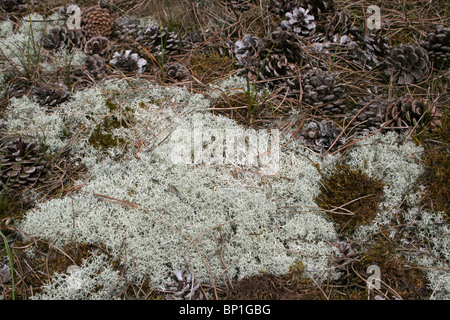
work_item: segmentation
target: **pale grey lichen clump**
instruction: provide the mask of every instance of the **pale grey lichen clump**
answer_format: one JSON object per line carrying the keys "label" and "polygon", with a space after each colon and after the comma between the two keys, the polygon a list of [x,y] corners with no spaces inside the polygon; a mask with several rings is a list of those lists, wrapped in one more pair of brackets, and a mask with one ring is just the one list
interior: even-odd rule
{"label": "pale grey lichen clump", "polygon": [[[121,277],[112,269],[107,259],[97,257],[85,262],[81,269],[85,277],[77,290],[67,274],[56,275],[37,298],[45,299],[62,298],[113,298],[118,287],[130,281],[139,281],[146,277],[153,287],[166,289],[174,270],[192,271],[203,283],[222,284],[227,277],[238,279],[265,271],[284,275],[297,260],[304,263],[308,275],[320,281],[337,278],[341,274],[331,266],[331,257],[340,254],[332,244],[339,239],[333,224],[318,207],[313,198],[319,194],[321,176],[316,166],[325,171],[331,168],[338,155],[321,157],[305,149],[296,141],[281,149],[277,171],[271,174],[264,174],[255,167],[248,169],[240,167],[186,163],[174,163],[172,156],[177,150],[177,138],[170,135],[178,130],[200,127],[204,129],[225,128],[244,131],[233,120],[205,112],[211,103],[207,98],[178,87],[164,88],[144,84],[134,92],[122,81],[108,83],[101,89],[87,89],[79,92],[59,110],[49,114],[39,110],[38,105],[25,99],[14,101],[8,125],[9,130],[22,130],[46,126],[45,136],[54,149],[59,149],[68,139],[60,134],[66,124],[91,128],[109,111],[105,105],[106,98],[118,99],[133,111],[138,123],[131,128],[121,128],[116,134],[131,141],[151,141],[137,152],[133,150],[120,161],[107,156],[99,161],[97,152],[85,141],[78,141],[74,152],[88,166],[90,181],[79,181],[86,185],[73,195],[38,204],[35,210],[28,212],[18,227],[28,235],[45,239],[61,247],[70,241],[102,244],[111,251],[113,258],[123,263],[124,273]],[[421,148],[408,141],[399,143],[397,134],[378,134],[359,143],[349,154],[348,163],[353,167],[363,168],[368,174],[380,178],[387,184],[379,214],[370,225],[360,227],[355,234],[356,241],[387,225],[404,200],[415,205],[413,186],[422,169],[416,160],[420,156]],[[448,260],[448,238],[426,214],[422,212],[421,233],[416,234],[417,239],[430,238],[437,256]],[[448,296],[448,274],[441,272],[435,259],[421,257],[421,261],[437,268],[429,271],[430,281],[437,289],[435,297]],[[94,293],[89,289],[93,280],[101,282],[103,289]],[[18,115],[26,110],[35,114],[31,125],[29,117]],[[23,110],[14,114],[15,108]]]}
{"label": "pale grey lichen clump", "polygon": [[114,299],[114,298],[126,284],[125,279],[121,277],[120,271],[114,270],[108,262],[108,257],[104,254],[94,254],[90,259],[84,261],[81,267],[74,272],[70,273],[57,274],[53,277],[52,282],[43,286],[43,293],[39,293],[32,297],[33,300],[45,299],[48,300],[63,300],[65,299],[80,300],[88,298],[94,300]]}
{"label": "pale grey lichen clump", "polygon": [[[174,165],[168,156],[174,147],[169,138],[156,148],[138,153],[137,157],[121,162],[106,158],[100,163],[94,162],[95,155],[84,154],[92,178],[79,194],[39,204],[37,209],[28,213],[19,227],[29,235],[48,239],[61,246],[71,240],[87,243],[102,243],[119,259],[123,260],[127,254],[133,257],[134,264],[128,275],[134,279],[141,279],[147,274],[153,286],[164,288],[171,273],[176,269],[185,270],[189,265],[203,282],[222,283],[227,276],[237,279],[267,271],[279,274],[285,273],[296,260],[303,260],[310,274],[323,274],[328,267],[333,248],[325,243],[337,237],[332,225],[320,212],[296,212],[314,204],[312,198],[316,191],[321,176],[310,160],[290,154],[281,155],[282,160],[281,169],[283,178],[276,175],[270,178],[259,173],[243,172],[237,177],[233,176],[230,168],[183,164]],[[178,117],[172,112],[166,109],[167,122],[153,116],[158,107],[147,105],[149,115],[142,121],[150,127],[163,128],[170,121],[174,125],[189,127],[202,121],[204,127],[226,127],[242,130],[231,119],[198,112]],[[201,103],[199,97],[183,98],[187,107],[192,100]],[[146,133],[141,129],[142,139],[154,138],[153,133]],[[160,90],[155,90],[156,97],[147,101],[157,101],[162,98]],[[146,90],[143,96],[153,95],[153,90]],[[140,116],[145,115],[145,110],[139,109]],[[308,253],[304,258],[302,252]]]}

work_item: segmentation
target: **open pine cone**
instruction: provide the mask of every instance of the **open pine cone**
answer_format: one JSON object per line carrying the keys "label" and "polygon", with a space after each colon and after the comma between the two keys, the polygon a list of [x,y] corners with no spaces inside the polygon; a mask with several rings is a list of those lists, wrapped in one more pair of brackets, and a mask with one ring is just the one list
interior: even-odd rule
{"label": "open pine cone", "polygon": [[202,300],[205,298],[203,293],[200,287],[202,282],[197,280],[192,272],[187,273],[183,274],[180,270],[176,270],[174,273],[176,280],[169,283],[169,290],[174,293],[172,294],[176,297],[187,300]]}
{"label": "open pine cone", "polygon": [[296,8],[298,7],[299,0],[271,0],[268,9],[275,14],[281,17],[284,17],[287,12],[291,12]]}
{"label": "open pine cone", "polygon": [[164,55],[171,55],[176,54],[179,50],[180,41],[177,33],[168,31],[166,28],[161,27],[158,25],[153,25],[144,30],[138,31],[138,35],[136,37],[136,41],[143,45],[148,51],[154,55],[161,57]]}
{"label": "open pine cone", "polygon": [[95,36],[101,36],[108,37],[111,35],[113,26],[114,26],[114,21],[108,9],[100,6],[95,5],[88,8],[82,11],[81,22],[81,27],[87,39],[89,39]]}
{"label": "open pine cone", "polygon": [[73,52],[71,51],[75,48],[82,48],[86,42],[86,38],[81,30],[68,30],[68,44],[69,52]]}
{"label": "open pine cone", "polygon": [[57,26],[48,30],[45,34],[43,40],[43,47],[48,50],[53,50],[58,51],[65,48],[67,45],[68,37],[67,33],[67,29]]}
{"label": "open pine cone", "polygon": [[392,129],[401,132],[412,127],[419,127],[422,125],[429,126],[430,130],[436,130],[441,124],[440,119],[442,115],[437,109],[435,105],[430,105],[424,100],[419,100],[408,96],[398,100],[387,105],[386,109],[384,129]]}
{"label": "open pine cone", "polygon": [[89,85],[94,82],[100,81],[106,77],[112,71],[106,65],[104,57],[102,57],[97,54],[92,55],[87,57],[86,61],[84,65],[81,69],[77,70],[75,76],[77,83],[83,87]]}
{"label": "open pine cone", "polygon": [[325,26],[325,38],[334,43],[343,44],[350,44],[353,40],[354,37],[359,38],[361,37],[361,30],[356,27],[351,16],[349,12],[344,10],[335,13],[332,18]]}
{"label": "open pine cone", "polygon": [[437,69],[450,69],[450,27],[445,28],[443,25],[440,25],[435,28],[435,30],[427,35],[428,39],[426,42],[422,43],[422,47],[426,49],[428,53],[430,60],[434,62],[434,67]]}
{"label": "open pine cone", "polygon": [[306,127],[302,129],[300,133],[296,135],[296,138],[299,138],[305,146],[310,148],[316,152],[322,154],[328,150],[329,152],[333,152],[337,150],[343,146],[346,142],[346,138],[342,136],[340,131],[336,127],[335,123],[330,123],[325,120],[323,120],[320,122],[311,121]]}
{"label": "open pine cone", "polygon": [[343,113],[345,106],[344,102],[347,97],[343,86],[335,80],[335,75],[331,73],[318,70],[317,68],[302,77],[303,95],[303,101],[313,107],[327,115],[335,115]]}
{"label": "open pine cone", "polygon": [[147,61],[144,59],[139,57],[138,53],[131,53],[131,50],[127,50],[124,52],[114,52],[113,59],[109,62],[121,71],[125,73],[137,74],[141,74],[144,72]]}
{"label": "open pine cone", "polygon": [[427,78],[431,71],[431,63],[430,63],[427,51],[421,47],[405,44],[400,44],[392,49],[389,55],[386,59],[386,76],[391,77],[394,82],[400,84],[411,84],[419,82]]}
{"label": "open pine cone", "polygon": [[68,99],[70,95],[70,93],[66,85],[60,83],[53,85],[46,85],[42,87],[34,87],[32,91],[33,97],[41,106],[45,106],[54,107],[62,103]]}
{"label": "open pine cone", "polygon": [[279,91],[277,94],[293,98],[297,98],[300,92],[300,88],[295,72],[295,66],[293,63],[289,62],[285,55],[275,54],[271,54],[262,62],[263,64],[259,76],[258,80],[265,80],[268,86],[273,90]]}
{"label": "open pine cone", "polygon": [[306,9],[299,7],[301,8],[296,8],[291,12],[287,12],[285,16],[286,20],[281,22],[281,28],[291,30],[295,33],[303,37],[307,37],[313,33],[316,27],[315,18],[314,16],[310,14],[308,9]]}
{"label": "open pine cone", "polygon": [[366,135],[380,129],[385,120],[386,107],[389,101],[385,99],[377,99],[371,95],[367,95],[357,101],[357,105],[349,115],[349,119],[352,120],[351,127],[352,134],[356,136],[361,135]]}
{"label": "open pine cone", "polygon": [[251,36],[250,34],[246,34],[242,39],[235,42],[235,46],[234,50],[237,60],[237,65],[246,67],[245,66],[251,65],[256,61],[254,60],[259,60],[259,53],[262,46],[261,40],[257,37]]}
{"label": "open pine cone", "polygon": [[361,49],[364,54],[364,59],[359,59],[363,65],[369,65],[370,67],[374,66],[378,66],[385,58],[388,55],[390,48],[387,42],[387,39],[383,37],[377,33],[366,35],[362,41]]}
{"label": "open pine cone", "polygon": [[189,71],[187,67],[180,63],[176,62],[171,62],[165,64],[163,69],[165,74],[164,80],[170,82],[186,82],[190,80],[191,79]]}
{"label": "open pine cone", "polygon": [[102,55],[108,51],[110,43],[109,39],[101,36],[97,36],[93,37],[85,43],[84,50],[85,53],[91,55],[95,54]]}
{"label": "open pine cone", "polygon": [[1,147],[0,160],[1,167],[0,168],[0,179],[3,185],[10,189],[17,189],[28,186],[32,186],[44,180],[47,173],[47,163],[44,159],[44,154],[39,151],[39,147],[34,143],[20,138],[6,143]]}
{"label": "open pine cone", "polygon": [[66,48],[70,52],[75,48],[81,48],[86,41],[86,39],[82,31],[78,30],[68,30],[63,27],[56,26],[48,30],[45,34],[43,40],[43,47],[48,50],[58,51]]}
{"label": "open pine cone", "polygon": [[335,11],[335,4],[334,0],[303,0],[303,5],[306,9],[307,7],[311,13],[316,16],[317,15],[328,13],[334,13]]}
{"label": "open pine cone", "polygon": [[269,54],[276,54],[285,56],[289,62],[294,63],[300,63],[301,60],[304,59],[303,46],[301,42],[301,38],[295,33],[290,30],[285,30],[280,27],[271,32],[270,37],[264,40],[265,44],[262,48],[260,56],[265,57]]}
{"label": "open pine cone", "polygon": [[10,81],[8,81],[5,85],[5,93],[8,98],[10,98],[14,97],[19,98],[25,95],[28,95],[32,90],[33,85],[32,81],[28,80],[24,78],[17,78]]}
{"label": "open pine cone", "polygon": [[115,21],[115,26],[113,29],[112,36],[116,38],[120,41],[123,42],[127,42],[131,40],[136,38],[138,36],[139,32],[142,32],[141,28],[139,25],[139,21],[137,20],[133,20],[126,17],[123,17]]}
{"label": "open pine cone", "polygon": [[108,70],[102,57],[101,57],[97,54],[95,54],[90,57],[87,58],[85,65],[85,71],[89,76],[95,80],[101,80],[106,74]]}

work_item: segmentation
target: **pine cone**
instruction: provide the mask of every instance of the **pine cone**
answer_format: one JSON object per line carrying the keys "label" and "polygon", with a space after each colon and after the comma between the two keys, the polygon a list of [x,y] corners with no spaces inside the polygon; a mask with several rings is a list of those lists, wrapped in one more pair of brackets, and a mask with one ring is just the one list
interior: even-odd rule
{"label": "pine cone", "polygon": [[119,53],[120,52],[114,52],[113,59],[109,62],[121,71],[125,73],[140,74],[144,72],[147,61],[144,59],[139,57],[138,53],[131,53],[131,50],[126,50],[125,53],[123,51]]}
{"label": "pine cone", "polygon": [[386,108],[389,100],[383,99],[377,99],[371,95],[367,95],[358,101],[356,107],[349,116],[350,120],[353,120],[351,124],[351,130],[354,134],[356,136],[362,135],[363,136],[371,133],[381,128],[381,127],[385,120]]}
{"label": "pine cone", "polygon": [[260,56],[264,59],[268,54],[276,54],[285,56],[289,62],[294,63],[300,63],[301,60],[305,58],[303,52],[303,47],[300,41],[301,37],[300,37],[295,33],[290,30],[283,30],[282,28],[278,27],[270,34],[270,38],[265,39],[265,43],[262,47]]}
{"label": "pine cone", "polygon": [[362,47],[365,56],[365,60],[361,61],[365,64],[369,64],[372,68],[372,66],[378,66],[385,58],[388,55],[390,48],[385,37],[381,37],[379,33],[374,33],[368,35],[364,37]]}
{"label": "pine cone", "polygon": [[434,67],[437,69],[450,69],[450,28],[440,25],[436,27],[434,32],[428,33],[428,41],[422,43],[422,47],[426,49],[428,53],[430,60],[434,62]]}
{"label": "pine cone", "polygon": [[286,13],[291,12],[296,8],[298,7],[298,0],[271,0],[271,2],[269,6],[269,10],[275,14],[281,17],[284,17]]}
{"label": "pine cone", "polygon": [[342,269],[343,267],[348,265],[355,260],[355,256],[357,256],[357,254],[352,248],[350,244],[344,241],[339,241],[332,244],[339,250],[340,256],[332,263],[336,264],[336,265],[338,269]]}
{"label": "pine cone", "polygon": [[[10,13],[14,13],[19,14],[27,13],[29,12],[31,8],[29,8],[30,1],[26,0],[1,0],[0,3],[0,9]],[[36,1],[32,1],[34,5],[38,3],[39,2],[35,0]]]}
{"label": "pine cone", "polygon": [[265,80],[269,87],[273,90],[277,90],[279,95],[285,95],[288,97],[298,97],[300,91],[299,86],[295,72],[295,68],[294,64],[289,62],[286,56],[277,54],[270,54],[265,60],[261,69],[260,75],[258,79]]}
{"label": "pine cone", "polygon": [[347,51],[344,55],[345,60],[349,63],[349,61],[363,69],[371,70],[375,67],[380,66],[386,55],[389,49],[385,39],[374,35],[370,36],[366,36],[360,43],[353,42],[347,46]]}
{"label": "pine cone", "polygon": [[304,0],[303,3],[303,7],[308,8],[309,11],[315,16],[328,13],[334,13],[335,11],[335,4],[334,0]]}
{"label": "pine cone", "polygon": [[85,71],[87,75],[88,75],[95,80],[99,80],[103,79],[109,69],[106,67],[104,59],[97,54],[95,54],[87,58],[85,65]]}
{"label": "pine cone", "polygon": [[334,123],[328,123],[325,119],[320,122],[315,122],[313,121],[308,124],[306,128],[302,129],[302,130],[298,138],[301,140],[304,145],[308,147],[321,154],[325,152],[329,149],[331,149],[327,152],[333,152],[337,150],[345,144],[346,138],[342,136]]}
{"label": "pine cone", "polygon": [[235,47],[234,51],[237,59],[237,65],[246,67],[245,66],[253,64],[255,60],[259,60],[259,52],[262,46],[262,42],[258,37],[254,37],[247,33],[242,40],[235,41]]}
{"label": "pine cone", "polygon": [[327,72],[320,71],[318,68],[309,72],[302,78],[303,94],[303,102],[319,110],[327,115],[343,114],[345,106],[344,102],[347,97],[343,86],[336,82],[334,74]]}
{"label": "pine cone", "polygon": [[108,51],[110,43],[109,39],[106,38],[101,36],[94,36],[96,37],[92,37],[89,41],[87,41],[84,47],[84,52],[89,55],[98,54],[98,55],[102,55],[106,53]]}
{"label": "pine cone", "polygon": [[81,21],[81,27],[87,39],[89,39],[95,36],[101,36],[108,37],[111,35],[114,22],[112,17],[108,9],[97,6],[91,6],[82,12]]}
{"label": "pine cone", "polygon": [[116,38],[121,42],[128,42],[131,40],[136,39],[139,34],[142,33],[142,29],[139,25],[139,21],[137,20],[132,20],[128,18],[124,17],[115,21],[115,28],[113,29],[112,36]]}
{"label": "pine cone", "polygon": [[48,30],[45,34],[43,40],[43,47],[48,50],[53,50],[58,51],[65,48],[67,45],[68,37],[67,33],[67,29],[57,26]]}
{"label": "pine cone", "polygon": [[314,16],[310,14],[308,9],[300,8],[295,8],[292,12],[288,12],[285,16],[286,20],[281,22],[281,28],[291,30],[295,33],[301,36],[306,37],[310,35],[315,31],[316,25]]}
{"label": "pine cone", "polygon": [[82,86],[88,86],[90,83],[100,81],[105,78],[108,73],[110,73],[110,69],[106,65],[104,58],[96,54],[87,57],[85,64],[81,70],[77,70],[76,75],[76,81]]}
{"label": "pine cone", "polygon": [[179,42],[178,35],[174,32],[170,32],[165,28],[163,28],[157,25],[153,25],[144,31],[140,31],[137,36],[136,41],[142,44],[147,50],[156,55],[160,57],[164,55],[171,55],[176,54],[179,50]]}
{"label": "pine cone", "polygon": [[43,87],[34,87],[32,91],[33,97],[41,106],[45,106],[54,107],[69,99],[70,93],[66,85],[60,84],[54,85],[47,85]]}
{"label": "pine cone", "polygon": [[47,172],[47,163],[44,159],[44,154],[39,152],[38,147],[35,143],[23,140],[22,138],[19,138],[2,146],[2,151],[0,155],[0,161],[1,165],[0,170],[1,174],[0,179],[4,186],[7,186],[8,189],[18,189],[27,186],[31,186],[44,180]]}
{"label": "pine cone", "polygon": [[86,38],[84,34],[81,30],[68,30],[68,48],[69,52],[72,52],[74,48],[76,48],[80,49],[84,46],[86,42]]}
{"label": "pine cone", "polygon": [[187,273],[183,274],[180,270],[176,270],[174,273],[176,280],[168,284],[169,288],[173,293],[174,297],[179,297],[183,299],[190,300],[203,300],[204,296],[201,290],[199,290],[201,282],[196,279],[193,273]]}
{"label": "pine cone", "polygon": [[14,97],[19,98],[25,95],[27,95],[32,91],[32,87],[33,85],[32,81],[21,78],[18,78],[13,80],[6,83],[6,91],[5,89],[8,98],[10,98]]}
{"label": "pine cone", "polygon": [[367,52],[375,56],[379,59],[384,59],[388,54],[390,49],[387,38],[381,36],[380,33],[372,33],[364,37],[364,40],[363,49]]}
{"label": "pine cone", "polygon": [[150,48],[156,47],[156,46],[162,44],[160,43],[166,39],[163,38],[165,38],[167,31],[166,29],[157,25],[153,25],[144,30],[139,30],[138,33],[136,40],[144,45],[145,47]]}
{"label": "pine cone", "polygon": [[79,30],[69,30],[68,29],[57,26],[48,30],[44,36],[43,43],[43,47],[48,50],[53,50],[58,51],[65,48],[70,52],[75,48],[81,48],[86,40],[83,33]]}
{"label": "pine cone", "polygon": [[176,62],[170,62],[172,63],[167,63],[164,65],[165,81],[174,82],[186,82],[191,80],[189,71],[186,66],[180,63]]}
{"label": "pine cone", "polygon": [[386,76],[391,77],[395,83],[402,84],[410,84],[419,82],[427,78],[431,71],[431,64],[426,50],[421,47],[415,46],[414,45],[400,44],[392,49],[389,56],[386,59]]}
{"label": "pine cone", "polygon": [[343,44],[350,44],[353,40],[354,37],[358,38],[362,38],[361,34],[361,30],[355,26],[352,20],[350,13],[344,10],[334,14],[334,15],[330,22],[326,24],[325,29],[325,37],[330,41],[334,43]]}
{"label": "pine cone", "polygon": [[437,109],[435,105],[430,105],[424,100],[418,100],[408,96],[392,103],[388,104],[386,108],[384,129],[392,129],[396,131],[401,132],[411,127],[417,127],[423,124],[427,125],[432,131],[437,129],[437,127],[442,125],[440,119],[442,115]]}

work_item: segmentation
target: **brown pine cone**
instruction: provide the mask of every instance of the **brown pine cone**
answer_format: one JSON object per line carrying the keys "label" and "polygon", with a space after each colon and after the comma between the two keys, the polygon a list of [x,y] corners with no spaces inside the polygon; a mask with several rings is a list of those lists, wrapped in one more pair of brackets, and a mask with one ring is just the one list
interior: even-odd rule
{"label": "brown pine cone", "polygon": [[439,25],[431,32],[427,34],[428,39],[426,42],[422,43],[422,47],[426,49],[428,53],[430,60],[434,62],[434,67],[439,70],[440,69],[450,69],[450,27],[444,27],[443,25]]}
{"label": "brown pine cone", "polygon": [[95,36],[85,43],[84,50],[85,53],[90,55],[97,54],[101,55],[105,53],[108,50],[110,43],[109,39],[102,36]]}
{"label": "brown pine cone", "polygon": [[42,106],[54,107],[66,101],[70,97],[70,93],[66,85],[60,83],[53,85],[47,85],[39,87],[34,87],[32,90],[34,100]]}
{"label": "brown pine cone", "polygon": [[419,82],[427,78],[431,71],[431,65],[427,51],[421,47],[407,44],[400,44],[392,49],[389,56],[385,59],[386,67],[385,74],[393,79],[393,81],[399,84],[411,84]]}
{"label": "brown pine cone", "polygon": [[34,143],[20,138],[7,143],[1,148],[0,165],[1,163],[0,174],[0,179],[4,187],[5,186],[9,189],[18,189],[27,186],[31,186],[44,180],[47,173],[47,163],[44,159],[44,154],[39,151],[39,147]]}
{"label": "brown pine cone", "polygon": [[189,71],[186,66],[180,63],[176,62],[169,62],[171,63],[166,63],[164,66],[164,73],[165,75],[164,80],[167,82],[185,82],[190,81],[191,77]]}
{"label": "brown pine cone", "polygon": [[329,72],[321,71],[319,69],[315,69],[305,74],[302,80],[302,84],[304,92],[303,95],[303,102],[329,116],[333,115],[342,114],[344,111],[347,95],[345,92],[344,86],[335,79],[335,74]]}
{"label": "brown pine cone", "polygon": [[389,104],[386,108],[384,129],[392,129],[400,132],[413,127],[418,127],[423,125],[428,126],[432,131],[437,129],[437,127],[442,125],[440,119],[442,115],[437,109],[435,105],[430,105],[423,99],[419,100],[408,96]]}
{"label": "brown pine cone", "polygon": [[302,130],[296,137],[307,147],[318,153],[322,154],[327,151],[332,152],[336,151],[343,146],[346,142],[346,138],[341,135],[341,131],[336,128],[336,124],[334,122],[330,122],[323,120],[319,122],[312,121],[305,127]]}
{"label": "brown pine cone", "polygon": [[114,24],[113,19],[108,9],[97,6],[91,6],[82,12],[81,22],[81,26],[84,33],[87,39],[97,36],[109,37],[111,35]]}

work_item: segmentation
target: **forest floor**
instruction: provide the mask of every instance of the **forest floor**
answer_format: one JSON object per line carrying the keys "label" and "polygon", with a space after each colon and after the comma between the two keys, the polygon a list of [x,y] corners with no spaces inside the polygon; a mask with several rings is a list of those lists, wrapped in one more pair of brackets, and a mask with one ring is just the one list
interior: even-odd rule
{"label": "forest floor", "polygon": [[[441,217],[447,233],[442,236],[443,242],[448,243],[450,149],[448,84],[450,80],[450,70],[438,65],[429,55],[429,72],[419,80],[408,84],[397,83],[386,75],[386,60],[394,47],[404,44],[421,47],[438,25],[449,27],[450,2],[437,0],[417,1],[396,0],[378,1],[309,1],[313,3],[334,3],[334,10],[315,14],[315,34],[278,42],[274,31],[286,21],[285,13],[276,8],[276,3],[296,3],[306,8],[308,1],[279,1],[265,0],[239,1],[197,0],[138,1],[134,0],[100,1],[110,12],[113,33],[107,34],[108,48],[98,69],[77,69],[70,61],[63,65],[48,67],[53,61],[62,62],[54,57],[56,50],[44,48],[37,34],[28,45],[28,49],[21,58],[9,55],[5,44],[11,35],[26,29],[28,14],[35,13],[46,19],[55,15],[61,7],[76,3],[83,11],[92,1],[50,1],[4,1],[0,2],[0,65],[2,89],[0,99],[0,143],[3,156],[1,166],[0,229],[3,240],[0,249],[0,293],[3,299],[29,299],[41,291],[55,273],[65,273],[68,266],[81,264],[93,250],[109,251],[101,244],[71,242],[60,249],[45,239],[34,239],[28,242],[18,235],[20,222],[36,206],[36,199],[27,197],[33,189],[41,204],[63,196],[69,197],[78,191],[77,183],[88,179],[89,173],[83,165],[69,160],[70,148],[59,149],[49,157],[45,182],[9,188],[7,171],[13,160],[6,146],[19,136],[26,140],[37,135],[14,131],[8,123],[11,102],[25,96],[42,102],[42,106],[50,110],[80,91],[100,86],[108,79],[124,79],[133,85],[133,71],[139,80],[163,87],[179,86],[194,94],[209,95],[210,85],[238,76],[247,81],[247,90],[224,93],[218,97],[209,97],[211,104],[208,112],[230,118],[243,127],[252,129],[287,128],[290,133],[305,133],[307,123],[325,120],[334,123],[338,131],[327,131],[332,137],[331,143],[319,153],[320,146],[314,145],[311,152],[321,157],[340,154],[344,159],[355,143],[364,139],[364,135],[355,135],[356,111],[362,113],[375,100],[387,101],[388,111],[401,113],[391,117],[385,109],[371,133],[388,131],[391,126],[405,139],[424,149],[419,161],[423,171],[415,186],[421,195],[420,208]],[[320,283],[304,274],[305,266],[300,262],[290,266],[290,271],[283,275],[266,272],[239,280],[231,279],[224,287],[206,283],[201,289],[212,299],[350,300],[385,299],[426,300],[434,297],[440,289],[450,295],[450,288],[437,288],[450,285],[448,276],[440,283],[431,283],[425,272],[432,266],[411,264],[402,253],[409,252],[432,256],[441,263],[444,272],[450,273],[449,253],[436,258],[429,243],[430,251],[424,252],[427,243],[411,246],[390,236],[392,229],[403,229],[402,221],[372,236],[370,246],[352,242],[348,232],[371,219],[367,212],[376,214],[384,182],[342,165],[336,167],[335,175],[324,176],[322,193],[317,197],[317,204],[325,211],[343,207],[361,197],[375,196],[378,200],[356,201],[358,205],[346,207],[352,215],[363,217],[353,226],[345,215],[330,218],[337,227],[340,237],[354,246],[341,249],[340,270],[345,270],[345,277]],[[327,52],[316,51],[314,44],[324,42],[322,32],[340,11],[350,13],[348,22],[343,14],[335,32],[340,36],[353,36],[374,34],[386,40],[386,49],[375,50],[376,62],[369,59],[362,63],[352,54],[350,46],[333,44]],[[304,98],[308,96],[304,80],[312,68],[335,75],[336,87],[345,87],[345,95],[340,96],[339,112],[330,113],[321,109],[327,98],[314,105]],[[125,127],[121,122],[127,115],[124,109],[124,117],[103,122],[103,131],[91,131],[87,141],[97,149],[123,148],[124,152],[143,149],[142,141],[136,139],[132,146],[111,135],[114,129]],[[173,293],[155,288],[143,280],[139,283],[129,283],[117,297],[125,299],[173,299]],[[138,19],[143,26],[156,22],[166,32],[164,38],[160,32],[149,46],[150,36],[137,41],[133,30],[120,34],[119,20],[127,17]],[[142,73],[135,61],[124,64],[121,72],[114,72],[113,54],[122,50],[131,50],[147,61]],[[257,53],[257,65],[251,58],[252,46],[245,48],[251,56],[241,57],[235,50],[247,34],[264,41],[266,48]],[[383,288],[367,292],[368,264],[380,266]],[[378,6],[380,26],[374,31],[368,29],[369,22],[379,21],[366,9],[371,6]],[[74,52],[85,60],[92,55],[84,45],[77,47],[75,37]],[[63,85],[66,94],[57,89],[36,94],[35,88],[52,88],[55,83]],[[71,127],[64,131],[70,141],[81,139]],[[25,252],[32,246],[36,249],[35,259],[30,259]],[[42,153],[49,151],[40,141],[34,141]],[[110,102],[110,111],[115,112],[118,106]],[[14,28],[8,32],[7,21]],[[301,115],[293,122],[292,115]],[[70,50],[66,44],[61,50]],[[293,62],[289,55],[299,59]]]}

